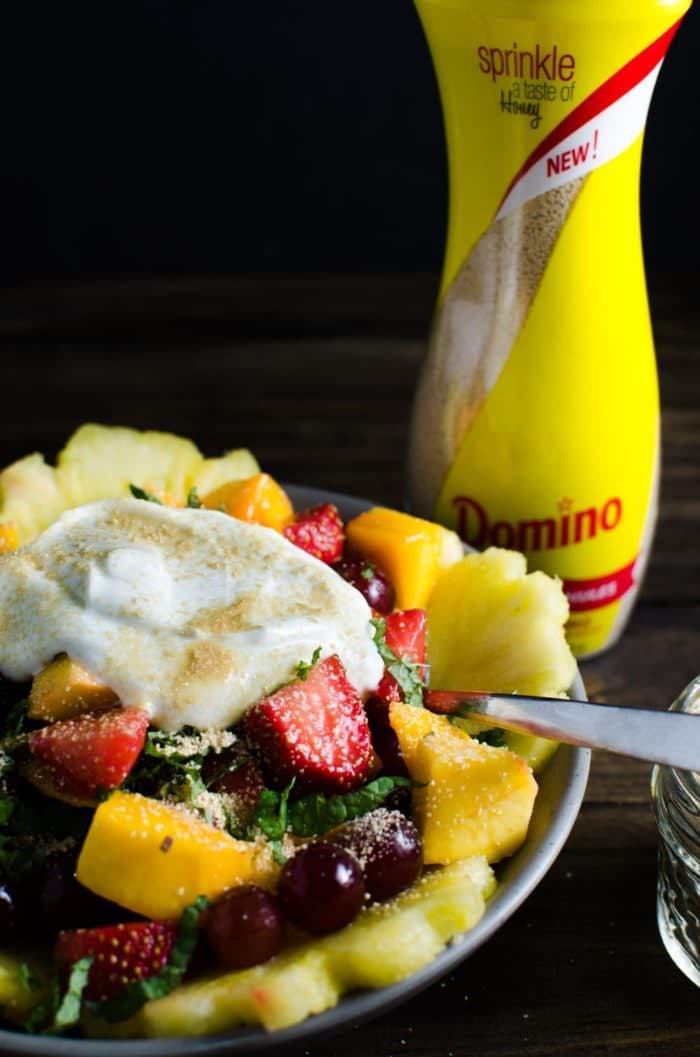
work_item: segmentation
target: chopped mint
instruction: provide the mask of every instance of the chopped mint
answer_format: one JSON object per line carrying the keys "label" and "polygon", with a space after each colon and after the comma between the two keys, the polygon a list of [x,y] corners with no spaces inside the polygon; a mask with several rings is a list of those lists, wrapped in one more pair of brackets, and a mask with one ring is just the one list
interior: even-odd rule
{"label": "chopped mint", "polygon": [[61,994],[60,979],[58,973],[51,982],[48,998],[32,1010],[25,1024],[27,1032],[54,1035],[74,1026],[79,1022],[84,990],[88,981],[89,971],[93,961],[92,956],[79,959],[72,967],[65,992]]}
{"label": "chopped mint", "polygon": [[133,1015],[148,1001],[163,997],[173,991],[180,983],[188,966],[198,940],[200,916],[209,904],[208,897],[201,895],[185,909],[180,920],[177,934],[168,961],[161,971],[154,976],[128,984],[122,992],[97,1004],[95,1010],[98,1016],[110,1023],[114,1023],[128,1018]]}
{"label": "chopped mint", "polygon": [[34,974],[28,963],[22,962],[19,967],[19,976],[23,987],[29,992],[38,991],[42,985]]}
{"label": "chopped mint", "polygon": [[386,623],[384,619],[378,618],[370,621],[374,629],[374,641],[387,670],[395,679],[403,694],[405,703],[418,707],[423,707],[423,699],[424,683],[420,673],[421,666],[408,660],[400,658],[390,649],[386,642]]}
{"label": "chopped mint", "polygon": [[131,493],[134,498],[151,502],[159,505],[163,505],[162,501],[155,495],[131,483],[129,486]]}
{"label": "chopped mint", "polygon": [[15,739],[22,736],[26,732],[27,726],[29,701],[26,699],[22,699],[14,703],[8,712],[5,720],[4,729],[4,738]]}
{"label": "chopped mint", "polygon": [[248,837],[253,836],[256,829],[265,834],[275,850],[275,845],[279,846],[285,832],[301,837],[317,836],[379,807],[393,790],[403,787],[409,787],[413,784],[408,778],[384,776],[376,779],[349,793],[330,796],[311,794],[289,802],[293,782],[281,793],[265,788],[259,799],[254,816],[250,824]]}
{"label": "chopped mint", "polygon": [[280,793],[271,789],[264,789],[259,797],[254,814],[248,828],[248,836],[253,837],[256,830],[261,832],[268,838],[275,860],[282,865],[287,860],[283,850],[282,841],[288,827],[289,797],[295,783],[295,778]]}
{"label": "chopped mint", "polygon": [[186,504],[187,508],[198,509],[202,507],[202,503],[199,497],[196,487],[193,486],[188,492]]}
{"label": "chopped mint", "polygon": [[311,670],[318,662],[320,658],[322,650],[322,646],[318,646],[314,651],[310,662],[300,661],[296,669],[297,677],[301,680],[306,680]]}
{"label": "chopped mint", "polygon": [[308,837],[319,835],[339,825],[368,813],[380,806],[391,792],[398,788],[412,786],[411,782],[408,778],[386,776],[375,779],[364,786],[349,793],[330,796],[319,794],[313,794],[303,797],[289,805],[288,814],[288,828],[295,836]]}
{"label": "chopped mint", "polygon": [[16,802],[15,797],[5,791],[0,790],[0,825],[6,825],[15,810]]}
{"label": "chopped mint", "polygon": [[361,574],[362,578],[368,581],[372,580],[375,574],[373,568],[368,565],[362,569]]}
{"label": "chopped mint", "polygon": [[89,971],[93,961],[93,957],[85,957],[80,959],[72,966],[66,991],[56,1012],[52,1028],[59,1031],[75,1025],[79,1021],[83,994],[88,981]]}

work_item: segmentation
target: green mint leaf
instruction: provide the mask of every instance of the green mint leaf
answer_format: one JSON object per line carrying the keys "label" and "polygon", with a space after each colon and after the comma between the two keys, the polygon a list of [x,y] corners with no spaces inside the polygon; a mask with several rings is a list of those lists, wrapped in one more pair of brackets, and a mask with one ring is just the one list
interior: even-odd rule
{"label": "green mint leaf", "polygon": [[287,857],[284,851],[282,840],[273,839],[268,842],[275,862],[280,865],[284,865],[287,861]]}
{"label": "green mint leaf", "polygon": [[39,990],[41,986],[40,982],[33,972],[28,963],[22,962],[19,967],[19,975],[22,985],[27,991],[32,992]]}
{"label": "green mint leaf", "polygon": [[45,1001],[34,1007],[25,1023],[25,1028],[29,1033],[51,1035],[59,1034],[79,1023],[84,991],[88,981],[89,971],[94,959],[90,957],[85,957],[73,963],[65,991],[61,994],[60,974],[56,974],[49,984],[49,996]]}
{"label": "green mint leaf", "polygon": [[300,661],[296,669],[297,679],[306,680],[313,667],[317,664],[322,652],[322,647],[318,646],[314,651],[310,662]]}
{"label": "green mint leaf", "polygon": [[72,966],[66,991],[56,1012],[52,1026],[49,1030],[54,1031],[64,1030],[77,1024],[80,1018],[83,993],[87,984],[89,971],[93,961],[93,957],[85,957],[80,959]]}
{"label": "green mint leaf", "polygon": [[289,804],[289,797],[296,781],[294,777],[281,793],[270,789],[264,789],[260,795],[254,814],[247,828],[246,836],[250,839],[254,837],[257,832],[261,832],[267,839],[276,862],[283,864],[286,860],[282,842],[283,838],[289,827],[288,820],[289,812],[294,806]]}
{"label": "green mint leaf", "polygon": [[381,658],[384,662],[388,672],[393,676],[400,688],[406,703],[416,707],[423,707],[423,697],[424,685],[420,671],[421,666],[410,661],[397,656],[386,643],[386,621],[381,618],[370,620],[374,630],[374,641]]}
{"label": "green mint leaf", "polygon": [[164,505],[159,498],[153,494],[131,483],[129,487],[131,493],[134,498],[151,502],[160,505]]}
{"label": "green mint leaf", "polygon": [[16,798],[5,792],[0,792],[0,825],[6,825],[10,819],[16,807]]}
{"label": "green mint leaf", "polygon": [[188,492],[186,504],[187,508],[198,509],[202,507],[201,501],[198,495],[197,489],[193,485]]}
{"label": "green mint leaf", "polygon": [[368,582],[372,580],[375,574],[372,566],[368,565],[362,569],[360,576]]}
{"label": "green mint leaf", "polygon": [[96,1005],[96,1013],[110,1024],[127,1019],[136,1013],[147,1001],[165,996],[178,986],[186,970],[198,940],[200,916],[210,903],[206,896],[200,896],[185,909],[180,920],[177,934],[167,963],[159,973],[149,978],[131,983],[119,994]]}
{"label": "green mint leaf", "polygon": [[31,1034],[37,1034],[46,1031],[48,1026],[54,1022],[57,1012],[61,1004],[61,990],[60,975],[56,971],[49,983],[47,999],[33,1007],[26,1020],[24,1026],[26,1031]]}
{"label": "green mint leaf", "polygon": [[4,729],[4,737],[10,739],[14,739],[24,735],[27,729],[29,703],[27,699],[23,699],[14,703],[8,712],[5,720]]}
{"label": "green mint leaf", "polygon": [[364,786],[350,793],[331,796],[313,794],[300,798],[289,805],[287,815],[287,827],[292,834],[301,837],[310,837],[322,834],[339,825],[368,813],[381,805],[389,794],[396,788],[412,786],[409,778],[384,776],[376,779]]}

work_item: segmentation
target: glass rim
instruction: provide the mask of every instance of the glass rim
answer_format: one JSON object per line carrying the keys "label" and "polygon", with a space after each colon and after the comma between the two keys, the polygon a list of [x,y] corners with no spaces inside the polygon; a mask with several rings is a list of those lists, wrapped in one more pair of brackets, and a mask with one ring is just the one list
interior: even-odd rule
{"label": "glass rim", "polygon": [[[681,712],[700,716],[700,674],[689,683],[673,702],[668,711]],[[685,788],[690,795],[700,801],[700,772],[689,771],[670,768],[677,779]]]}

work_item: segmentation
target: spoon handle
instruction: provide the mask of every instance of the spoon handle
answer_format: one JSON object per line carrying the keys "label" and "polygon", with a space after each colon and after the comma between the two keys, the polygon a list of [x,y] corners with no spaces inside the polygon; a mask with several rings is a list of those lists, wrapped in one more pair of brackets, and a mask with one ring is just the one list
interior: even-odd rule
{"label": "spoon handle", "polygon": [[647,761],[700,772],[700,715],[624,707],[567,699],[532,697],[513,694],[428,690],[425,696],[426,707],[435,712],[471,717],[476,716],[492,720],[494,725],[510,730],[541,736],[570,744],[596,748]]}

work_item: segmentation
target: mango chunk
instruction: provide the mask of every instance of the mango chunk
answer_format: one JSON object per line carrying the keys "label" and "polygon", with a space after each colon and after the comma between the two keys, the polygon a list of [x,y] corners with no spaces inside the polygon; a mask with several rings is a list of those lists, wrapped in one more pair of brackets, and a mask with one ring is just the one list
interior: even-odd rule
{"label": "mango chunk", "polygon": [[396,604],[398,609],[424,608],[441,572],[462,558],[464,549],[456,533],[434,523],[398,511],[376,507],[361,514],[346,524],[347,539],[350,548],[378,565],[388,576],[396,591]]}
{"label": "mango chunk", "polygon": [[97,808],[79,857],[76,874],[79,881],[93,892],[130,910],[152,919],[165,920],[178,918],[186,906],[202,893],[213,899],[236,884],[249,883],[269,887],[275,883],[278,870],[266,845],[237,840],[177,807],[136,794],[117,791]]}
{"label": "mango chunk", "polygon": [[19,532],[13,521],[7,521],[0,524],[0,554],[15,550],[19,545]]}
{"label": "mango chunk", "polygon": [[70,718],[85,712],[109,708],[118,703],[118,697],[108,686],[96,679],[80,665],[66,656],[55,659],[35,676],[30,690],[28,714],[30,718],[52,722]]}
{"label": "mango chunk", "polygon": [[413,775],[416,754],[418,746],[424,737],[429,734],[449,728],[450,724],[446,716],[438,715],[423,708],[419,708],[400,702],[395,702],[390,705],[390,723],[399,741],[399,746],[410,774]]}
{"label": "mango chunk", "polygon": [[515,851],[526,837],[538,787],[530,769],[523,759],[508,750],[479,743],[450,724],[449,729],[436,731],[423,738],[417,745],[411,777],[422,785],[414,790],[414,812],[422,836],[425,862],[446,864],[475,855],[484,855],[489,862],[495,862]]}
{"label": "mango chunk", "polygon": [[259,473],[247,479],[230,481],[202,497],[202,505],[207,509],[222,510],[232,516],[244,521],[258,524],[280,531],[293,520],[294,512],[291,502],[282,488],[268,474]]}
{"label": "mango chunk", "polygon": [[537,784],[526,761],[510,750],[479,743],[445,717],[402,703],[393,703],[390,707],[390,720],[411,777],[424,786],[414,789],[413,800],[416,819],[423,841],[425,862],[445,864],[475,855],[485,855],[491,863],[513,852],[525,838],[537,790]]}

